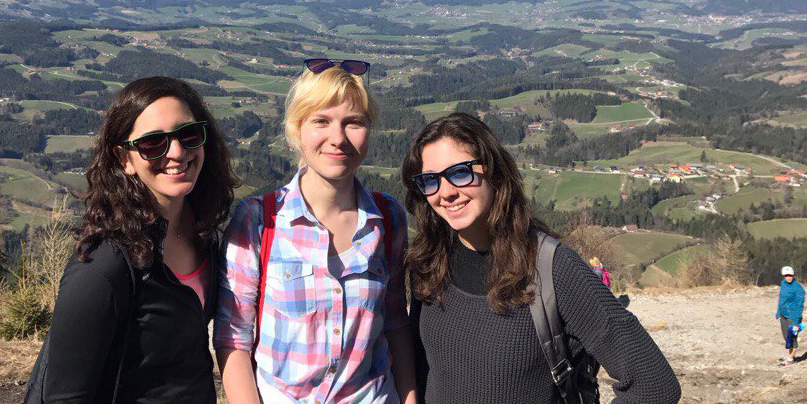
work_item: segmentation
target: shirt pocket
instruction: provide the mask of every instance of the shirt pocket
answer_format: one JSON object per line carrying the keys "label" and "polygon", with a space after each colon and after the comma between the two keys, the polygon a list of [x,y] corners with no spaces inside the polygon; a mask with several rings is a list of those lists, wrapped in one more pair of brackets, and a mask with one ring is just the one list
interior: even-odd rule
{"label": "shirt pocket", "polygon": [[267,292],[265,298],[265,304],[271,306],[277,311],[289,318],[298,318],[313,313],[316,308],[316,295],[313,265],[300,261],[270,261],[267,265],[266,278]]}
{"label": "shirt pocket", "polygon": [[383,306],[386,289],[390,276],[385,258],[371,257],[368,262],[368,269],[363,274],[361,278],[361,287],[367,290],[367,294],[361,293],[360,296],[367,296],[361,300],[359,306],[366,310],[377,312]]}

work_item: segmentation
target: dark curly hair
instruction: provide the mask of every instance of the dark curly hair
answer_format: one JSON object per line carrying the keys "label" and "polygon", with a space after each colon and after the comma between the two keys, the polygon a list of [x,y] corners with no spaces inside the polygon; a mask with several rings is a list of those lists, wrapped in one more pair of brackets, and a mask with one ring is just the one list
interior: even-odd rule
{"label": "dark curly hair", "polygon": [[187,105],[196,121],[207,121],[207,140],[204,146],[205,158],[195,186],[186,199],[195,213],[194,230],[200,240],[207,240],[215,234],[226,219],[234,197],[233,190],[238,181],[231,167],[229,152],[212,116],[205,105],[200,94],[184,81],[167,77],[149,77],[133,81],[117,93],[111,104],[105,112],[101,126],[98,132],[91,165],[87,171],[88,190],[82,197],[86,210],[83,223],[76,232],[77,241],[76,248],[79,260],[86,262],[89,255],[103,240],[107,240],[125,249],[136,268],[148,268],[153,262],[153,244],[146,231],[159,217],[154,197],[144,184],[136,177],[126,175],[115,151],[130,134],[137,118],[148,106],[160,98],[175,97]]}
{"label": "dark curly hair", "polygon": [[487,296],[488,306],[496,313],[503,314],[508,310],[531,302],[534,295],[525,288],[533,280],[535,255],[537,251],[538,230],[556,237],[560,236],[540,220],[533,217],[532,208],[523,191],[523,181],[514,159],[503,147],[488,127],[479,119],[463,113],[455,113],[429,123],[413,141],[402,168],[403,181],[407,189],[406,208],[415,220],[417,234],[408,250],[405,266],[410,269],[413,278],[412,291],[418,300],[430,302],[440,301],[450,282],[449,262],[450,250],[457,237],[456,233],[434,210],[411,178],[422,171],[422,151],[425,146],[446,137],[467,146],[467,151],[476,159],[481,160],[484,167],[485,180],[489,182],[495,193],[487,222],[491,245],[492,265]]}

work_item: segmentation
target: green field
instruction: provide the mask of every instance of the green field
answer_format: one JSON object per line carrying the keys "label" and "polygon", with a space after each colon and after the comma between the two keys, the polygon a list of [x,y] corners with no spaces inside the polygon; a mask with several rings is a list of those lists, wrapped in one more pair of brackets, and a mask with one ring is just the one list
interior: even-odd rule
{"label": "green field", "polygon": [[613,202],[617,202],[619,192],[625,176],[617,174],[604,174],[582,173],[570,171],[564,171],[556,175],[547,174],[541,177],[537,184],[534,196],[538,202],[545,203],[555,199],[556,209],[565,210],[572,210],[588,206],[594,198],[606,196]]}
{"label": "green field", "polygon": [[95,142],[95,136],[82,136],[60,135],[58,136],[48,136],[46,148],[45,149],[45,153],[65,152],[73,152],[80,149],[93,149]]}
{"label": "green field", "polygon": [[45,112],[53,110],[74,108],[70,104],[52,101],[45,101],[23,100],[18,103],[23,107],[22,112],[14,115],[16,119],[26,121],[32,121],[35,117],[39,118],[43,118]]}
{"label": "green field", "polygon": [[[619,124],[611,123],[581,123],[569,122],[567,124],[574,133],[581,139],[598,136],[609,133],[611,128]],[[644,122],[638,122],[635,123],[644,124]]]}
{"label": "green field", "polygon": [[776,219],[765,221],[749,223],[747,225],[749,231],[754,238],[773,239],[778,237],[789,238],[798,238],[807,237],[807,218],[793,218],[789,219]]}
{"label": "green field", "polygon": [[415,109],[421,112],[425,117],[427,122],[434,120],[447,115],[451,114],[454,110],[458,101],[454,101],[450,102],[426,104],[415,107]]}
{"label": "green field", "polygon": [[699,177],[695,178],[685,179],[687,185],[696,195],[707,196],[717,192],[724,194],[729,193],[729,189],[732,193],[734,189],[734,183],[729,179],[716,179],[704,177]]}
{"label": "green field", "polygon": [[36,176],[27,171],[15,168],[4,166],[0,166],[0,176],[4,177],[4,182],[0,183],[0,192],[5,195],[18,199],[35,203],[45,206],[52,206],[57,195],[56,192],[59,186]]}
{"label": "green field", "polygon": [[291,87],[291,81],[289,78],[277,76],[270,76],[253,73],[227,66],[215,70],[217,70],[231,76],[236,81],[220,81],[219,85],[228,90],[249,89],[260,92],[279,94],[285,95]]}
{"label": "green field", "polygon": [[682,235],[657,232],[642,232],[638,233],[626,233],[618,236],[612,239],[613,243],[618,247],[618,256],[622,259],[623,263],[629,265],[647,264],[677,250],[688,243],[692,242],[692,238]]}
{"label": "green field", "polygon": [[16,231],[22,231],[27,223],[32,229],[38,226],[43,226],[48,223],[49,219],[48,217],[31,213],[15,212],[16,216],[7,224],[12,229]]}
{"label": "green field", "polygon": [[62,173],[57,174],[54,179],[59,182],[67,185],[69,189],[84,192],[87,187],[87,181],[85,176],[80,174],[64,172],[60,172]]}
{"label": "green field", "polygon": [[[510,109],[518,107],[528,115],[535,117],[539,116],[544,117],[549,116],[549,111],[542,107],[534,104],[536,99],[542,97],[553,96],[559,94],[588,94],[597,93],[598,91],[583,89],[569,89],[567,90],[534,90],[526,91],[510,97],[489,100],[491,105],[501,109]],[[426,117],[427,122],[447,115],[453,112],[456,105],[460,100],[455,101],[426,104],[414,107]]]}
{"label": "green field", "polygon": [[[260,103],[252,105],[247,105],[240,99],[236,97],[212,96],[204,98],[209,107],[211,114],[218,119],[240,115],[246,111],[250,111],[262,116],[271,115],[275,115],[278,113],[272,105],[267,103]],[[240,102],[240,107],[235,107],[231,104],[236,101]]]}
{"label": "green field", "polygon": [[644,105],[634,102],[629,102],[616,106],[597,106],[597,114],[592,123],[608,123],[629,122],[633,122],[645,119],[651,119],[654,117],[651,113]]}
{"label": "green field", "polygon": [[540,56],[544,55],[569,57],[571,58],[578,57],[584,53],[590,51],[590,48],[581,45],[573,44],[564,44],[545,49],[539,52],[534,53],[534,56]]}
{"label": "green field", "polygon": [[697,245],[694,246],[683,248],[668,255],[658,260],[654,265],[667,273],[675,275],[682,269],[686,267],[693,259],[704,253],[711,251],[711,245]]}
{"label": "green field", "polygon": [[781,195],[775,193],[769,189],[752,187],[743,187],[737,194],[731,195],[721,199],[715,203],[715,208],[722,213],[731,214],[737,213],[750,207],[751,204],[759,205],[759,203],[770,200],[775,202],[781,200]]}
{"label": "green field", "polygon": [[540,105],[536,105],[535,100],[541,95],[533,93],[533,91],[528,91],[514,96],[495,100],[491,100],[491,105],[495,106],[501,109],[511,109],[518,107],[526,114],[533,118],[544,117],[548,117],[550,114],[546,108]]}
{"label": "green field", "polygon": [[651,264],[645,270],[642,274],[639,280],[640,285],[644,287],[675,286],[676,282],[674,277],[668,273],[656,266]]}
{"label": "green field", "polygon": [[651,208],[651,212],[655,218],[660,218],[665,216],[680,220],[685,218],[680,216],[679,210],[693,212],[693,214],[697,214],[696,207],[694,205],[698,198],[692,195],[685,196],[663,200]]}
{"label": "green field", "polygon": [[807,111],[803,112],[788,114],[784,114],[770,120],[772,123],[777,124],[798,127],[807,127]]}
{"label": "green field", "polygon": [[763,158],[747,153],[696,147],[683,142],[648,142],[642,147],[632,151],[629,155],[619,159],[590,161],[588,165],[613,166],[624,166],[643,165],[648,166],[661,165],[665,166],[670,163],[683,164],[691,164],[699,162],[700,154],[705,151],[709,159],[714,162],[726,165],[731,164],[738,164],[752,169],[755,174],[768,175],[778,173],[781,167]]}

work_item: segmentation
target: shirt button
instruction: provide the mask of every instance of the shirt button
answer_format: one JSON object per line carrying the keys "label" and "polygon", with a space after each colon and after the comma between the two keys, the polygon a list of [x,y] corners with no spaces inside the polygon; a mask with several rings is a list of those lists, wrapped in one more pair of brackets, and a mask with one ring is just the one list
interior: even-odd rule
{"label": "shirt button", "polygon": [[355,242],[354,243],[355,246],[360,246],[361,244],[361,242],[359,241],[357,241]]}
{"label": "shirt button", "polygon": [[335,289],[335,293],[338,294],[340,294],[341,296],[342,292],[342,289],[338,287]]}
{"label": "shirt button", "polygon": [[316,404],[321,404],[321,401],[320,400],[316,400],[315,403]]}
{"label": "shirt button", "polygon": [[331,365],[328,370],[331,373],[336,373],[337,369],[337,366],[335,365]]}
{"label": "shirt button", "polygon": [[340,329],[336,328],[334,330],[334,334],[336,335],[340,335],[341,332]]}
{"label": "shirt button", "polygon": [[288,279],[290,278],[290,274],[289,273],[285,273],[284,277],[286,278],[284,279]]}

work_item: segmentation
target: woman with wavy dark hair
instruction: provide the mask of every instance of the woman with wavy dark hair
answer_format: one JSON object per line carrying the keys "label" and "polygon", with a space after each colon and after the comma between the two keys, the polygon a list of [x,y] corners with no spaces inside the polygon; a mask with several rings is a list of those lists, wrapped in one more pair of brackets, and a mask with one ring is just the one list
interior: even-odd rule
{"label": "woman with wavy dark hair", "polygon": [[[406,256],[406,264],[412,275],[413,299],[410,322],[415,338],[419,401],[429,404],[476,403],[564,403],[555,386],[528,308],[535,297],[530,286],[534,279],[541,232],[557,238],[557,234],[533,215],[531,206],[522,189],[522,179],[514,160],[483,122],[467,114],[455,113],[428,124],[414,140],[402,167],[402,176],[407,189],[406,208],[415,220],[417,234]],[[599,361],[618,382],[614,386],[617,402],[665,403],[677,401],[681,391],[674,374],[660,351],[635,317],[623,308],[601,281],[573,250],[561,245],[556,250],[551,266],[557,306],[572,352],[586,351]]]}
{"label": "woman with wavy dark hair", "polygon": [[218,231],[228,214],[236,182],[224,141],[200,95],[183,81],[163,76],[138,79],[119,91],[105,113],[97,138],[92,164],[87,172],[88,190],[83,199],[86,206],[83,223],[77,233],[76,252],[65,268],[44,353],[48,358],[44,376],[44,403],[99,403],[122,402],[157,403],[216,403],[212,372],[213,361],[209,351],[207,326],[216,308],[217,278],[212,267],[218,261]]}

